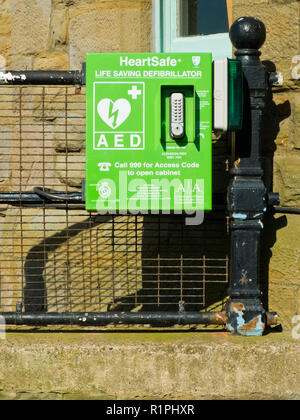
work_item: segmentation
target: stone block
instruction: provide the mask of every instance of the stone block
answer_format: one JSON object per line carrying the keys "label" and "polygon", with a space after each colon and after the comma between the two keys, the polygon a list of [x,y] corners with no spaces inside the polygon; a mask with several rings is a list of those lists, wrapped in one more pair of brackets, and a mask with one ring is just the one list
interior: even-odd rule
{"label": "stone block", "polygon": [[14,54],[37,54],[47,49],[49,34],[49,29],[51,13],[51,0],[12,0],[12,49]]}
{"label": "stone block", "polygon": [[300,92],[294,94],[291,102],[292,112],[290,123],[290,136],[289,141],[292,146],[296,149],[300,149]]}
{"label": "stone block", "polygon": [[269,310],[272,312],[277,312],[279,319],[279,324],[281,324],[285,331],[289,331],[290,332],[293,326],[292,322],[293,318],[297,313],[297,289],[294,287],[289,287],[285,285],[285,281],[283,281],[283,284],[275,284],[271,282],[269,285]]}
{"label": "stone block", "polygon": [[6,69],[10,68],[12,55],[11,48],[12,44],[11,40],[11,36],[8,34],[0,34],[0,55],[4,57],[2,58],[1,59],[1,69]]}
{"label": "stone block", "polygon": [[1,35],[6,34],[10,34],[11,30],[11,16],[9,15],[0,15],[0,33]]}
{"label": "stone block", "polygon": [[291,120],[293,124],[298,125],[300,125],[300,92],[298,92],[294,94],[291,101],[292,112],[292,116]]}
{"label": "stone block", "polygon": [[[11,174],[11,162],[12,158],[11,155],[12,151],[13,131],[10,126],[1,125],[0,136],[0,189],[5,189],[9,183]],[[3,110],[0,111],[3,112]]]}
{"label": "stone block", "polygon": [[66,3],[62,2],[58,3],[57,2],[53,4],[50,28],[50,48],[56,48],[66,46],[68,37],[68,25],[69,21],[68,14],[68,8]]}
{"label": "stone block", "polygon": [[62,114],[66,115],[65,111],[66,105],[65,106],[66,98],[66,91],[64,87],[58,86],[51,86],[53,87],[48,87],[44,90],[40,87],[34,90],[35,95],[32,102],[32,115],[35,119],[39,120],[50,121],[54,121],[58,118],[62,116]]}
{"label": "stone block", "polygon": [[[290,328],[292,318],[297,312],[297,292],[300,286],[300,232],[299,215],[276,215],[271,222],[273,229],[277,229],[272,235],[269,230],[271,225],[269,224],[267,233],[269,237],[273,236],[273,243],[270,254],[269,273],[269,310],[274,311],[279,313],[280,319],[284,326]],[[262,264],[268,264],[268,261],[264,260]],[[266,255],[267,251],[265,249],[264,254]]]}
{"label": "stone block", "polygon": [[83,150],[85,146],[85,120],[83,116],[77,113],[69,113],[68,114],[66,130],[62,125],[65,120],[65,115],[61,114],[59,118],[58,117],[54,123],[54,145],[56,152],[60,153],[71,152],[79,152]]}
{"label": "stone block", "polygon": [[0,14],[1,16],[5,15],[9,15],[11,14],[12,0],[1,0],[0,3]]}
{"label": "stone block", "polygon": [[298,248],[288,247],[288,243],[283,243],[278,238],[278,246],[272,250],[273,254],[270,265],[270,271],[269,275],[273,282],[278,283],[284,283],[288,285],[293,284],[300,285],[300,270],[298,259],[299,261],[300,247],[298,243]]}
{"label": "stone block", "polygon": [[106,52],[141,52],[150,51],[151,47],[151,9],[138,7],[129,9],[116,7],[112,8],[104,8],[102,4],[102,8],[92,11],[81,9],[81,13],[70,20],[69,31],[70,53],[71,69],[80,69],[83,61],[87,52],[103,53]]}
{"label": "stone block", "polygon": [[12,57],[12,68],[17,71],[18,70],[33,70],[33,57],[30,55],[25,56],[17,54],[14,54]]}
{"label": "stone block", "polygon": [[298,125],[291,125],[289,135],[290,143],[296,150],[300,150],[300,124],[296,124]]}
{"label": "stone block", "polygon": [[269,155],[274,153],[277,147],[285,149],[288,147],[288,143],[290,127],[291,103],[290,105],[291,95],[288,93],[275,93],[273,96],[273,102],[268,103],[262,123],[262,153]]}
{"label": "stone block", "polygon": [[34,59],[33,71],[34,70],[68,70],[69,68],[69,59],[68,54],[64,53],[54,53],[44,52],[40,54]]}
{"label": "stone block", "polygon": [[299,181],[300,177],[300,155],[288,153],[282,156],[277,156],[275,159],[275,185],[274,189],[280,193],[281,201],[281,206],[292,206],[299,207],[300,203],[300,185]]}
{"label": "stone block", "polygon": [[55,158],[55,170],[57,178],[59,179],[61,183],[67,185],[71,187],[81,187],[82,181],[85,177],[85,156],[81,154],[75,153],[70,154],[58,154]]}

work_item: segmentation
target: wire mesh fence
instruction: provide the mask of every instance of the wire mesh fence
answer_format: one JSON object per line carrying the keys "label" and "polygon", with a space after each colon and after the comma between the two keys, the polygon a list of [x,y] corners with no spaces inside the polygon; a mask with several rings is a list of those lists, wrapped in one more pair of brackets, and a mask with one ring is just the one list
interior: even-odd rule
{"label": "wire mesh fence", "polygon": [[85,92],[83,87],[80,92],[69,86],[0,86],[0,193],[13,192],[20,195],[13,205],[0,204],[1,249],[0,254],[0,312],[14,312],[19,304],[24,312],[45,312],[49,313],[131,311],[176,311],[180,308],[186,311],[221,310],[225,301],[229,270],[228,241],[228,220],[224,217],[208,217],[200,226],[186,226],[184,216],[174,215],[103,215],[87,212],[82,204],[61,205],[42,202],[30,205],[21,201],[20,193],[31,192],[37,187],[65,193],[80,191],[85,174]]}

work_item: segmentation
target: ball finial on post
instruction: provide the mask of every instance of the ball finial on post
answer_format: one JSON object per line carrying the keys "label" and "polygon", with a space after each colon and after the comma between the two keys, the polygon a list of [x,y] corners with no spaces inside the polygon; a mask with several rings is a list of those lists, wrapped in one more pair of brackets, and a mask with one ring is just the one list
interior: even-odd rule
{"label": "ball finial on post", "polygon": [[241,17],[234,22],[231,27],[230,32],[230,37],[231,41],[235,48],[240,49],[246,49],[259,50],[264,43],[266,39],[266,28],[263,22],[258,19],[254,17]]}

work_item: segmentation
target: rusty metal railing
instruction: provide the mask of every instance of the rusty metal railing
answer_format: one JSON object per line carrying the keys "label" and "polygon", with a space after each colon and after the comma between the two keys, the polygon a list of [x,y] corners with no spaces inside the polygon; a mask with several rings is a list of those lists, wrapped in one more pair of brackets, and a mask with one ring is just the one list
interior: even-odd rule
{"label": "rusty metal railing", "polygon": [[[2,163],[0,173],[0,195],[2,243],[0,265],[0,312],[5,316],[8,323],[24,324],[78,323],[103,325],[111,322],[144,323],[159,323],[163,325],[204,323],[224,325],[224,316],[222,312],[226,298],[229,267],[228,244],[228,220],[224,212],[208,217],[204,224],[198,227],[186,227],[182,216],[136,216],[127,215],[103,216],[85,211],[81,187],[85,169],[85,90],[68,86],[8,85],[0,85],[0,152]],[[216,313],[202,312],[210,307],[218,309]]]}

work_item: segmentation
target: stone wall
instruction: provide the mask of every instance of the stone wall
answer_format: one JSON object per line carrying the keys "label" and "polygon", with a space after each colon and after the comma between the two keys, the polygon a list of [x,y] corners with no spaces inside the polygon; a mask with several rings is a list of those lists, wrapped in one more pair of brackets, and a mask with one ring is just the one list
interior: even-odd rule
{"label": "stone wall", "polygon": [[[146,52],[151,50],[151,0],[122,0],[118,1],[98,0],[0,0],[0,53],[6,60],[6,68],[15,70],[80,69],[86,52]],[[267,40],[262,50],[262,60],[271,60],[284,75],[284,86],[276,90],[268,112],[270,122],[264,127],[265,135],[264,151],[267,157],[266,162],[270,168],[274,168],[274,177],[269,182],[281,196],[281,205],[300,207],[300,94],[300,2],[293,0],[233,0],[233,19],[243,16],[255,16],[263,20],[267,28]],[[300,215],[277,215],[266,217],[263,242],[262,275],[265,290],[269,289],[269,293],[265,293],[265,298],[271,311],[277,311],[284,326],[290,327],[293,315],[300,314]],[[225,173],[224,142],[214,141],[214,154],[215,164]],[[59,164],[65,146],[56,148],[57,140],[54,135],[53,146],[58,152],[58,170],[56,174],[64,188],[63,169]],[[76,160],[76,153],[82,157],[85,151],[78,145],[79,139],[72,151],[74,144],[70,142],[69,157]],[[220,176],[214,178],[214,188],[216,192],[224,190],[226,177]],[[7,215],[12,224],[18,215],[16,210],[10,210]],[[1,164],[1,173],[7,174],[8,168]],[[78,183],[75,176],[72,187],[76,187]],[[55,133],[55,121],[50,123]],[[0,66],[4,66],[3,59]]]}
{"label": "stone wall", "polygon": [[0,52],[6,59],[8,68],[28,70],[35,69],[43,70],[48,69],[80,69],[85,57],[86,52],[117,52],[121,51],[144,52],[150,50],[151,42],[151,1],[141,0],[124,0],[118,1],[98,0],[0,0]]}
{"label": "stone wall", "polygon": [[[264,129],[263,150],[268,162],[267,169],[274,169],[274,175],[268,182],[275,192],[279,192],[281,197],[281,206],[300,207],[300,88],[300,2],[292,0],[233,0],[233,20],[243,16],[256,16],[265,23],[267,30],[267,39],[262,49],[262,61],[272,61],[278,71],[283,73],[284,79],[283,87],[274,90],[273,101],[267,112]],[[287,327],[291,326],[293,316],[300,313],[300,215],[278,215],[266,217],[262,257],[262,273],[265,286],[269,288],[268,302],[270,311],[278,311],[282,324]],[[269,261],[269,269],[266,273],[266,265]]]}

